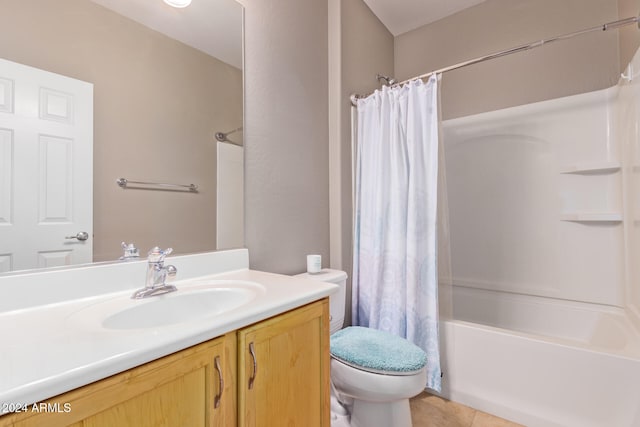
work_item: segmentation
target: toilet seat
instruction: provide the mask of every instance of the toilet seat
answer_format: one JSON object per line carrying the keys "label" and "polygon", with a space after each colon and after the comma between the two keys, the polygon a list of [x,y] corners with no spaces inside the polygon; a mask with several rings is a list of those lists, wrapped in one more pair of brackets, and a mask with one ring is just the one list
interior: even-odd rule
{"label": "toilet seat", "polygon": [[423,369],[421,369],[414,371],[391,371],[381,370],[373,368],[367,367],[363,367],[358,365],[342,359],[338,357],[331,353],[331,358],[337,361],[354,369],[373,374],[381,375],[398,376],[406,376],[415,375]]}
{"label": "toilet seat", "polygon": [[340,330],[331,336],[330,351],[332,358],[350,367],[371,373],[385,375],[406,376],[415,375],[423,370],[427,362],[426,353],[417,346],[402,338],[383,331],[363,327],[353,326]]}

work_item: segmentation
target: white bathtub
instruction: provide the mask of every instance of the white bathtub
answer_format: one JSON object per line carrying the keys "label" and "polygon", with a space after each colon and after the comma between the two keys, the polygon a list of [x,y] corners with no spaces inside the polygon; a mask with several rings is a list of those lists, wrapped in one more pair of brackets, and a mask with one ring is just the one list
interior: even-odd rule
{"label": "white bathtub", "polygon": [[442,321],[441,326],[444,377],[442,395],[447,398],[528,426],[599,427],[640,427],[640,337],[622,310],[617,308],[455,286],[453,293],[454,320]]}

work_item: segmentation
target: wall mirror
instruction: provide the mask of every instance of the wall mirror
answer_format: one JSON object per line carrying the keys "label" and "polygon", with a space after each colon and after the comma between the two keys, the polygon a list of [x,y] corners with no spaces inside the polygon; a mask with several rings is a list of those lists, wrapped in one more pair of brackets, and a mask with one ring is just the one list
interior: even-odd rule
{"label": "wall mirror", "polygon": [[[188,253],[243,246],[242,142],[243,112],[242,41],[243,7],[233,0],[195,0],[186,8],[173,8],[162,0],[0,0],[0,27],[5,35],[0,38],[0,273],[118,259],[123,253],[120,242],[135,243],[142,257],[155,245],[174,248],[174,253]],[[125,189],[116,183],[121,178],[128,180]]]}

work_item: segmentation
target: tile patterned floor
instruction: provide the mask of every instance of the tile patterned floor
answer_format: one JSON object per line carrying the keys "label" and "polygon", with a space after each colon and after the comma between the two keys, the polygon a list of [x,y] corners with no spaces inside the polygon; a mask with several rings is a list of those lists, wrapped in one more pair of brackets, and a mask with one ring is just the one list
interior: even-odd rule
{"label": "tile patterned floor", "polygon": [[439,397],[427,393],[423,393],[410,400],[410,403],[412,415],[413,427],[524,427],[519,424],[514,423],[454,402],[448,401]]}

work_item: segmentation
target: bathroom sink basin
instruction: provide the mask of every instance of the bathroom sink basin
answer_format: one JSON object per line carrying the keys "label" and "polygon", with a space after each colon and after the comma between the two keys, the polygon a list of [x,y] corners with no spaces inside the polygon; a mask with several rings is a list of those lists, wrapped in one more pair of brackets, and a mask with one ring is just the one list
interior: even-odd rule
{"label": "bathroom sink basin", "polygon": [[172,294],[150,298],[142,303],[118,312],[104,319],[103,324],[106,329],[131,329],[157,327],[194,320],[199,318],[218,315],[242,305],[253,299],[254,293],[245,288],[214,288],[183,293],[176,292]]}
{"label": "bathroom sink basin", "polygon": [[162,295],[135,300],[130,298],[130,295],[117,297],[85,308],[71,316],[70,320],[80,322],[87,326],[113,330],[126,330],[152,328],[157,328],[212,318],[247,304],[264,291],[264,287],[258,283],[243,281],[205,281],[190,283],[184,286],[177,285],[178,291]]}

